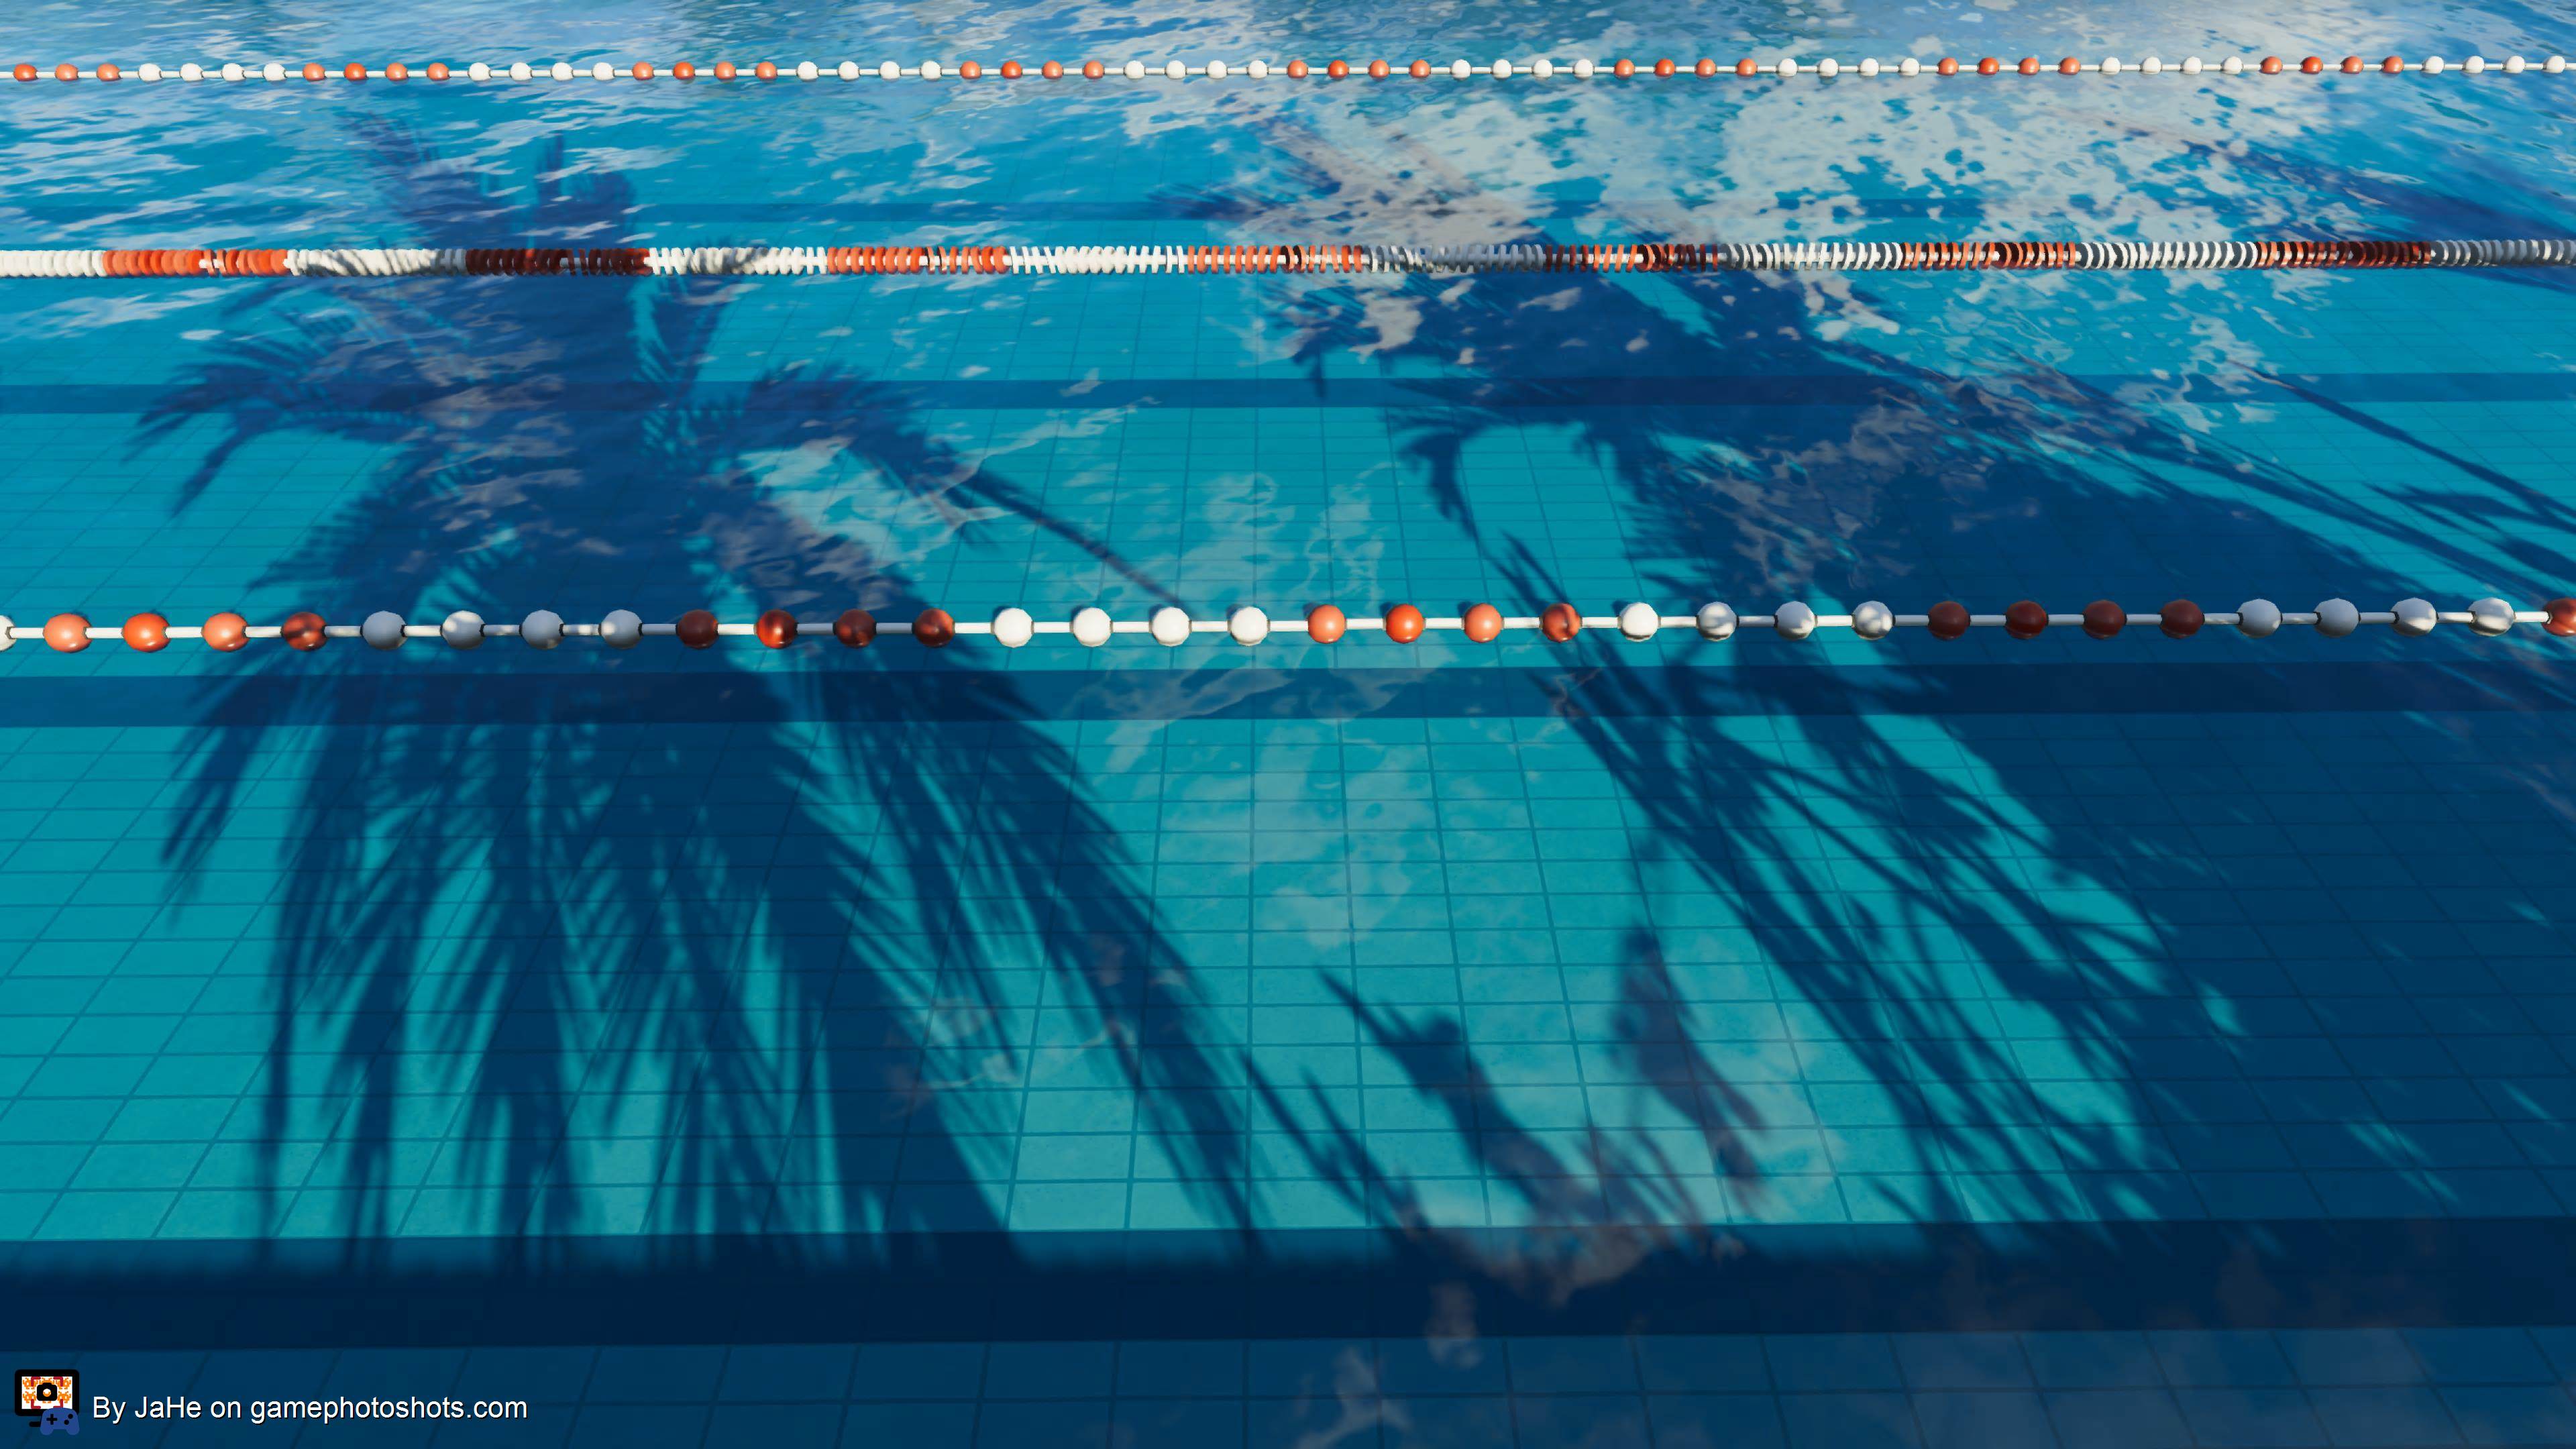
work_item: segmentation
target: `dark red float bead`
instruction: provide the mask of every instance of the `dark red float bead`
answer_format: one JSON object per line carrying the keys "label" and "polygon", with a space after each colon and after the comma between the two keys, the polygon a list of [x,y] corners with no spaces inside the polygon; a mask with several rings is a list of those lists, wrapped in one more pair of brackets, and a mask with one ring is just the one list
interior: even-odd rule
{"label": "dark red float bead", "polygon": [[2088,635],[2096,639],[2108,639],[2120,633],[2126,624],[2125,611],[2117,604],[2107,600],[2098,600],[2087,606],[2083,614],[2083,628]]}
{"label": "dark red float bead", "polygon": [[2161,611],[2160,629],[2169,637],[2179,639],[2191,637],[2201,629],[2205,621],[2204,613],[2197,605],[2188,600],[2177,599],[2166,604]]}
{"label": "dark red float bead", "polygon": [[1541,615],[1540,626],[1542,633],[1550,640],[1562,643],[1570,640],[1583,628],[1580,613],[1569,603],[1560,602],[1548,606]]}
{"label": "dark red float bead", "polygon": [[327,639],[325,620],[317,613],[305,611],[293,614],[283,622],[280,636],[290,647],[303,651],[319,650]]}
{"label": "dark red float bead", "polygon": [[2005,611],[2006,631],[2013,637],[2019,639],[2035,638],[2046,629],[2048,622],[2047,610],[2034,601],[2024,600],[2015,603]]}
{"label": "dark red float bead", "polygon": [[703,649],[712,645],[718,637],[717,619],[710,611],[701,609],[685,612],[675,623],[675,636],[686,646],[693,649]]}
{"label": "dark red float bead", "polygon": [[852,648],[865,648],[873,642],[877,633],[877,623],[869,611],[854,608],[844,612],[836,620],[833,627],[834,636],[845,646]]}
{"label": "dark red float bead", "polygon": [[1970,626],[1970,614],[1965,606],[1955,601],[1944,601],[1934,605],[1927,613],[1927,626],[1933,637],[1944,640],[1954,640],[1963,636]]}
{"label": "dark red float bead", "polygon": [[798,632],[797,621],[791,613],[782,609],[771,609],[762,613],[755,622],[755,634],[762,644],[773,649],[782,648],[794,642]]}
{"label": "dark red float bead", "polygon": [[956,636],[955,619],[946,611],[934,608],[926,610],[916,618],[913,628],[913,637],[926,647],[937,648],[947,646]]}
{"label": "dark red float bead", "polygon": [[2543,626],[2549,633],[2563,637],[2576,636],[2576,599],[2560,598],[2549,602],[2545,607],[2547,617]]}

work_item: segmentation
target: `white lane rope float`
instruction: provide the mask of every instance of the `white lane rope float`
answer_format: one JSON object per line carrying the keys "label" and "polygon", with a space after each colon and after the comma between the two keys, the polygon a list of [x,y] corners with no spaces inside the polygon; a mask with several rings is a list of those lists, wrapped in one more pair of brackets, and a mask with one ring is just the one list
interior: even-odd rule
{"label": "white lane rope float", "polygon": [[922,61],[751,63],[569,61],[449,64],[277,62],[121,66],[115,63],[15,63],[12,72],[18,82],[221,81],[231,82],[451,80],[529,82],[779,79],[856,81],[1022,79],[1153,80],[1470,79],[1793,78],[2043,75],[2318,75],[2566,74],[2566,58],[2556,54],[2534,62],[2516,54],[2493,62],[2478,54],[2456,63],[2439,56],[2326,59],[2312,55],[2292,63],[2270,56],[2125,61],[2116,57],[2002,60],[1996,57],[1841,61],[1836,59],[1717,60],[1550,58],[1390,62],[1310,61],[1306,60],[1065,62]]}
{"label": "white lane rope float", "polygon": [[1006,275],[1180,274],[1635,273],[1734,271],[1984,271],[2350,270],[2576,266],[2576,238],[2439,240],[2368,240],[1832,242],[1618,242],[1416,246],[1337,243],[1113,246],[981,245],[408,248],[404,247],[79,249],[0,250],[0,278],[160,277],[197,279],[251,277]]}
{"label": "white lane rope float", "polygon": [[1999,628],[2016,639],[2033,639],[2053,628],[2074,628],[2095,639],[2111,639],[2134,623],[2182,640],[2209,626],[2230,627],[2259,640],[2288,627],[2311,627],[2326,637],[2347,637],[2366,625],[2385,625],[2403,637],[2422,637],[2449,623],[2490,638],[2533,623],[2552,636],[2576,637],[2576,598],[2560,598],[2530,610],[2490,596],[2453,611],[2413,597],[2376,612],[2336,597],[2305,611],[2287,611],[2259,597],[2228,611],[2206,611],[2184,599],[2138,614],[2104,599],[2068,615],[2025,599],[1996,614],[1976,614],[1947,600],[1920,614],[1901,614],[1874,600],[1831,614],[1794,600],[1762,614],[1741,614],[1724,602],[1711,602],[1688,614],[1668,615],[1647,602],[1628,602],[1607,615],[1584,615],[1568,602],[1553,603],[1534,616],[1510,616],[1491,604],[1476,604],[1454,617],[1432,617],[1410,604],[1394,604],[1378,616],[1351,615],[1330,604],[1308,609],[1299,623],[1277,626],[1264,608],[1240,605],[1213,619],[1165,605],[1142,619],[1117,619],[1098,607],[1082,608],[1066,620],[1041,620],[1025,608],[1005,607],[985,621],[961,621],[943,609],[927,609],[911,620],[880,620],[857,607],[827,619],[801,619],[786,609],[770,609],[749,622],[721,622],[711,610],[690,610],[669,623],[648,623],[632,610],[613,610],[597,623],[571,623],[552,610],[536,610],[518,624],[489,623],[477,612],[458,610],[433,623],[414,623],[391,611],[376,611],[357,624],[331,624],[316,612],[298,611],[277,624],[251,624],[239,613],[218,613],[201,625],[173,625],[162,613],[138,613],[119,626],[94,626],[84,614],[66,612],[29,627],[0,616],[0,651],[24,640],[75,654],[100,641],[119,641],[140,652],[158,652],[174,641],[194,641],[227,653],[257,641],[281,641],[297,651],[315,651],[332,639],[357,639],[379,650],[394,650],[417,638],[469,651],[494,638],[516,638],[532,647],[552,650],[568,638],[595,638],[610,648],[629,649],[649,638],[671,638],[699,650],[729,638],[751,638],[772,649],[827,636],[850,648],[867,648],[880,636],[906,636],[932,649],[978,634],[1015,649],[1044,636],[1065,636],[1092,648],[1123,635],[1144,635],[1173,648],[1202,635],[1222,635],[1245,647],[1299,631],[1315,643],[1334,644],[1353,631],[1380,631],[1393,642],[1413,643],[1434,632],[1455,632],[1482,644],[1511,631],[1533,631],[1562,644],[1587,629],[1610,630],[1635,643],[1650,640],[1666,629],[1687,630],[1708,641],[1725,641],[1743,630],[1769,630],[1792,642],[1839,629],[1869,641],[1915,627],[1946,641],[1976,629]]}

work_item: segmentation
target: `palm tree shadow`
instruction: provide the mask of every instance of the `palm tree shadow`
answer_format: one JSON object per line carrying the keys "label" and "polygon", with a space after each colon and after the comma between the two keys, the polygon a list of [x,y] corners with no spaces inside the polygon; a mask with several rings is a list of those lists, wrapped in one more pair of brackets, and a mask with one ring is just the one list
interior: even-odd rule
{"label": "palm tree shadow", "polygon": [[[1652,884],[1645,906],[1690,907],[1689,922],[1637,920],[1626,957],[1680,983],[1676,999],[1795,1002],[1809,1043],[1733,1101],[1691,1098],[1718,1167],[1701,1173],[1705,1229],[1771,1216],[1756,1195],[1706,1192],[1730,1176],[1784,1188],[1772,1154],[1841,1163],[1810,1214],[1919,1223],[2011,1219],[2044,1244],[2088,1238],[2096,1221],[2203,1215],[2152,1122],[2199,1130],[2195,1101],[2157,1088],[2152,1064],[2165,1053],[2240,1050],[2212,1020],[2253,978],[2238,958],[2262,952],[2263,896],[2212,916],[2202,899],[2230,878],[2204,841],[2287,836],[2261,800],[2263,777],[2229,752],[2105,742],[2082,767],[2034,763],[2029,740],[1975,725],[1974,671],[1904,669],[1899,717],[1882,718],[1886,672],[1853,666],[1631,670],[1604,659],[1566,674],[1560,728],[1602,767]],[[1622,279],[1499,275],[1312,288],[1287,302],[1310,385],[1328,391],[1354,356],[1409,376],[1440,369],[1460,385],[1394,423],[1429,497],[1481,558],[1507,613],[1566,597],[1549,528],[1482,515],[1464,472],[1480,441],[1549,431],[1572,437],[1609,480],[1621,535],[1658,561],[1641,581],[1648,600],[1935,599],[1926,561],[1982,547],[1977,571],[2006,583],[2160,599],[2243,584],[2142,545],[2126,519],[2153,517],[2155,534],[2370,600],[2414,591],[2380,560],[2419,552],[2538,600],[2562,588],[2576,560],[2539,537],[2576,533],[2576,510],[2518,484],[2478,501],[2506,517],[2436,530],[2405,490],[2382,502],[2175,424],[2195,381],[2104,391],[2035,361],[1984,376],[1951,376],[1818,322],[1873,312],[1871,291],[1745,276]],[[1443,1062],[1415,1085],[1488,1141],[1523,1144],[1485,1159],[1490,1180],[1557,1182],[1481,1082],[1488,1052],[1455,1016],[1401,1019],[1352,996],[1368,1040],[1403,1063]],[[1598,1208],[1603,1229],[1530,1280],[1509,1247],[1469,1233],[1438,1238],[1463,1267],[1549,1298],[1633,1270],[1651,1209]],[[1402,1242],[1426,1241],[1423,1199],[1346,1124],[1330,1121],[1300,1140],[1317,1172]],[[1838,1089],[1870,1095],[1900,1143],[1877,1161],[1817,1108],[1801,1067],[1816,1048],[1836,1056]],[[1370,195],[1378,178],[1279,118],[1277,149],[1335,166],[1338,196]],[[2405,1173],[2426,1158],[2404,1131],[2354,1124],[2353,1151]],[[1439,159],[1387,136],[1414,192],[1473,194]],[[1611,1036],[1632,1048],[1675,1032],[1644,996],[1626,1001]],[[2013,1035],[2045,1037],[2060,1087],[2035,1084]],[[2274,379],[2243,375],[2214,383],[2225,396],[2277,395]],[[1777,739],[1715,725],[1748,709],[1777,722]],[[1233,216],[1255,232],[1281,229],[1249,200]],[[2058,531],[2091,533],[2078,575]],[[2425,1174],[2424,1216],[2442,1212],[2439,1175]],[[2137,794],[2095,812],[2077,790]],[[1728,1080],[1699,1066],[1665,1079]]]}
{"label": "palm tree shadow", "polygon": [[[1010,1177],[963,1144],[1013,1130],[1015,1088],[1054,1079],[1117,1081],[1199,1158],[1190,1174],[1211,1220],[1242,1224],[1240,1128],[1214,1105],[1226,1074],[1186,1027],[1140,1050],[1147,1022],[1191,1020],[1194,986],[1040,711],[1006,686],[877,738],[826,725],[877,672],[754,674],[721,650],[685,660],[667,687],[749,700],[719,725],[650,729],[584,711],[574,679],[528,678],[562,718],[537,732],[431,723],[397,687],[381,708],[325,687],[293,718],[264,707],[275,675],[372,661],[250,657],[216,698],[164,856],[180,872],[222,853],[244,810],[272,799],[226,762],[317,744],[285,806],[294,842],[267,974],[273,987],[250,1234],[335,1235],[353,1263],[378,1256],[398,1233],[488,1236],[541,1263],[574,1234],[1000,1233],[1011,1219],[987,1185]],[[834,369],[777,368],[737,388],[708,387],[704,367],[737,288],[719,282],[585,279],[543,297],[474,279],[299,288],[289,337],[236,342],[163,400],[151,437],[215,416],[228,428],[190,477],[180,507],[193,507],[241,449],[289,432],[373,445],[388,459],[360,495],[316,520],[259,580],[330,612],[553,606],[578,619],[627,602],[654,613],[745,594],[779,606],[885,607],[912,599],[904,543],[1019,514],[1133,576],[1117,553],[922,431],[887,390]],[[615,175],[571,180],[560,140],[540,156],[530,202],[491,192],[392,128],[359,131],[410,231],[431,245],[619,243],[633,198]],[[836,533],[763,484],[762,463],[788,454],[883,481],[870,542]],[[937,763],[960,739],[1010,765],[1012,789]],[[1040,1050],[1028,1027],[1038,1001],[1079,1021],[1079,1047]],[[486,649],[474,669],[543,676],[545,658]],[[282,303],[277,292],[242,299],[240,314]],[[600,598],[643,575],[644,598]]]}

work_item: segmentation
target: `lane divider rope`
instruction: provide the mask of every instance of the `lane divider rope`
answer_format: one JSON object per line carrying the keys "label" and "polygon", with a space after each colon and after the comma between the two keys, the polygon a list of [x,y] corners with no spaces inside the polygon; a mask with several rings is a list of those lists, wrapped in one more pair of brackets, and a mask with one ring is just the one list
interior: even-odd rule
{"label": "lane divider rope", "polygon": [[2568,62],[2558,54],[2534,62],[2515,54],[2495,62],[2475,54],[2456,64],[2436,55],[2413,60],[2392,54],[2374,61],[2352,54],[2334,62],[2312,55],[2293,62],[2271,55],[2178,61],[2025,57],[2011,62],[1996,57],[1841,61],[1832,58],[1682,62],[1666,57],[1652,61],[1538,58],[1488,61],[1285,61],[1041,62],[922,61],[755,63],[554,62],[385,64],[305,62],[142,64],[130,70],[114,62],[13,65],[18,82],[141,81],[408,81],[416,75],[436,83],[460,76],[472,81],[715,80],[959,80],[1081,77],[1090,80],[1272,79],[1591,79],[1840,76],[2154,75],[2497,74],[2565,74]]}
{"label": "lane divider rope", "polygon": [[1415,246],[1334,243],[1116,246],[821,246],[413,248],[391,247],[0,250],[0,278],[168,277],[181,278],[296,277],[803,275],[1077,275],[1145,273],[1342,274],[1521,272],[1545,273],[1762,271],[2030,271],[2313,270],[2576,266],[2576,238],[2442,240],[2248,240],[2201,242],[1638,242]]}
{"label": "lane divider rope", "polygon": [[[217,613],[200,626],[174,625],[162,613],[138,613],[119,626],[94,626],[82,613],[59,613],[40,626],[21,626],[0,615],[0,651],[26,639],[71,654],[114,640],[142,652],[158,652],[174,641],[195,641],[225,653],[268,639],[308,652],[336,638],[354,638],[383,651],[423,638],[468,651],[493,638],[517,638],[538,649],[553,649],[570,637],[596,638],[612,649],[630,649],[648,638],[673,638],[696,650],[744,636],[776,650],[804,638],[830,637],[851,648],[866,648],[880,636],[907,636],[932,649],[978,634],[1015,649],[1043,636],[1066,636],[1094,648],[1122,635],[1143,635],[1175,648],[1200,635],[1221,635],[1248,647],[1273,637],[1273,616],[1256,606],[1235,607],[1220,618],[1202,618],[1168,605],[1139,620],[1119,620],[1097,607],[1082,608],[1066,620],[1041,620],[1022,607],[1005,607],[985,621],[962,621],[943,609],[929,608],[910,621],[884,620],[855,607],[829,619],[801,619],[785,609],[769,609],[750,622],[723,622],[707,609],[690,610],[669,623],[648,623],[632,610],[614,610],[597,623],[570,623],[553,610],[536,610],[518,624],[490,623],[474,611],[454,611],[435,623],[414,623],[389,610],[372,613],[360,624],[330,624],[318,612],[298,611],[277,624],[251,624],[238,612]],[[2258,597],[2231,611],[2205,611],[2187,599],[2136,614],[2104,599],[2077,613],[2053,613],[2035,601],[2021,600],[1998,614],[1976,614],[1947,600],[1920,614],[1900,614],[1876,600],[1830,614],[1793,600],[1765,614],[1740,614],[1723,602],[1706,603],[1691,614],[1668,615],[1646,602],[1629,602],[1607,615],[1583,615],[1572,603],[1553,603],[1534,616],[1508,616],[1492,604],[1476,604],[1454,617],[1431,617],[1412,604],[1396,604],[1375,617],[1322,604],[1304,613],[1301,631],[1312,641],[1331,645],[1352,631],[1381,631],[1394,642],[1411,643],[1432,632],[1457,632],[1476,642],[1492,642],[1508,631],[1533,631],[1562,643],[1587,629],[1607,629],[1640,643],[1667,629],[1689,629],[1705,640],[1724,641],[1743,629],[1767,629],[1792,642],[1837,629],[1874,641],[1900,629],[1922,629],[1938,639],[1955,639],[1974,629],[1998,628],[2017,639],[2034,639],[2052,628],[2077,628],[2093,639],[2111,639],[2131,625],[2153,625],[2169,638],[2189,638],[2208,626],[2232,627],[2250,638],[2268,638],[2286,626],[2312,627],[2327,637],[2347,637],[2363,626],[2386,625],[2404,637],[2422,637],[2449,623],[2490,638],[2531,623],[2558,637],[2576,636],[2576,598],[2559,598],[2529,610],[2489,596],[2455,611],[2412,597],[2381,611],[2367,611],[2337,597],[2306,611],[2288,611]]]}

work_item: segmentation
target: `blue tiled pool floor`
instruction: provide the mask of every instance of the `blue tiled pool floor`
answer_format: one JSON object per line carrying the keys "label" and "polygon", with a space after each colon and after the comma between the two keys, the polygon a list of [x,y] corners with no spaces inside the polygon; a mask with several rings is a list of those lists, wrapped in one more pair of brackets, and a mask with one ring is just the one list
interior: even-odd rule
{"label": "blue tiled pool floor", "polygon": [[[398,1393],[528,1398],[524,1423],[239,1430],[265,1442],[1010,1446],[2238,1446],[2576,1444],[2576,824],[2566,640],[2432,636],[1846,638],[1232,646],[527,649],[0,654],[0,1357],[80,1368],[92,1395]],[[1032,611],[1502,605],[2006,603],[2541,601],[2576,591],[2575,291],[2542,274],[754,279],[0,286],[0,612],[441,614]],[[2573,96],[2496,75],[2071,88],[1693,91],[746,88],[19,87],[0,108],[0,246],[739,242],[1188,242],[2339,235],[2564,235]],[[965,45],[1324,44],[1212,3],[1113,21],[1000,5],[833,16],[831,42],[907,56]],[[778,45],[751,17],[510,7],[448,27],[499,47]],[[1637,0],[1582,24],[1808,51],[1805,19]],[[2366,16],[2374,47],[2548,55],[2536,16]],[[203,13],[103,2],[44,22],[64,48],[206,44]],[[1858,0],[1832,42],[1975,51],[2028,9],[1958,21]],[[429,21],[224,19],[277,53],[407,54]],[[1371,33],[1522,52],[1504,13],[1386,13]],[[2102,53],[2176,55],[2210,20],[2161,2],[2124,8]]]}

